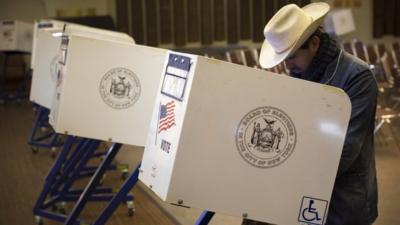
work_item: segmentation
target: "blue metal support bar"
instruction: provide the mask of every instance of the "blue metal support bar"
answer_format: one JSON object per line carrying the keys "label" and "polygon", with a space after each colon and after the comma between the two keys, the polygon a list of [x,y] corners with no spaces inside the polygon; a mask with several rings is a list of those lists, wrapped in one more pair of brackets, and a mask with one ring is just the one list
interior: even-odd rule
{"label": "blue metal support bar", "polygon": [[106,170],[112,162],[120,149],[122,145],[118,143],[114,143],[110,148],[106,156],[98,168],[96,172],[86,187],[84,191],[75,205],[73,209],[69,215],[68,215],[67,219],[64,224],[67,225],[74,225],[77,220],[81,212],[89,199],[89,198],[99,182],[103,176]]}
{"label": "blue metal support bar", "polygon": [[204,210],[199,217],[195,223],[195,225],[207,225],[210,221],[214,215],[215,213],[211,211],[205,210]]}
{"label": "blue metal support bar", "polygon": [[[99,167],[88,166],[88,162],[95,155],[100,142],[97,140],[68,136],[62,150],[58,156],[53,166],[46,177],[44,186],[34,207],[34,214],[38,222],[41,223],[43,218],[58,221],[66,224],[75,225],[84,224],[80,221],[79,216],[88,201],[98,201],[109,202],[106,208],[96,221],[96,224],[104,224],[121,202],[127,202],[129,213],[133,212],[133,203],[134,197],[128,193],[136,183],[138,179],[139,167],[136,170],[125,182],[120,189],[99,187],[98,184],[104,173],[112,168],[111,164],[115,157],[121,147],[121,144],[113,144],[108,150]],[[74,181],[81,178],[85,173],[90,174],[95,168],[94,175],[84,189],[72,189]],[[49,211],[50,208],[57,209],[57,204],[64,202],[75,202],[73,210],[66,215]]]}
{"label": "blue metal support bar", "polygon": [[[39,105],[36,105],[37,109],[33,125],[30,136],[28,142],[28,144],[32,146],[37,148],[41,147],[45,148],[49,148],[62,146],[63,142],[59,141],[60,135],[54,132],[53,128],[52,128],[48,122],[48,120],[49,110],[46,108]],[[46,134],[43,134],[39,135],[40,131],[43,127],[49,131],[45,133]]]}
{"label": "blue metal support bar", "polygon": [[57,178],[58,175],[64,161],[67,156],[69,151],[71,150],[72,144],[75,139],[74,137],[68,137],[65,145],[64,146],[62,151],[57,158],[54,165],[50,170],[47,176],[46,177],[43,189],[38,198],[34,206],[34,207],[33,211],[35,215],[39,215],[44,207],[45,202],[48,195],[52,192],[54,183],[56,182]]}
{"label": "blue metal support bar", "polygon": [[93,225],[102,225],[106,223],[106,222],[121,202],[124,201],[124,198],[138,181],[139,171],[141,165],[139,164],[135,170],[124,183],[121,188],[120,190],[114,197],[107,206],[94,223]]}

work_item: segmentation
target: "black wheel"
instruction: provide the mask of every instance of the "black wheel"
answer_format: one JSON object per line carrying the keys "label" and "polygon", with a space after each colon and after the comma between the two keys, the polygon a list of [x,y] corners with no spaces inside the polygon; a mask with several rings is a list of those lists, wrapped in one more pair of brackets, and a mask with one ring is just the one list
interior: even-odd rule
{"label": "black wheel", "polygon": [[54,204],[53,206],[52,204],[51,210],[53,211],[57,211],[58,210],[58,206]]}
{"label": "black wheel", "polygon": [[66,214],[66,209],[62,207],[59,209],[59,213],[62,214],[66,215],[67,213]]}
{"label": "black wheel", "polygon": [[57,148],[56,147],[52,147],[50,151],[51,151],[51,156],[52,158],[56,158],[57,154]]}
{"label": "black wheel", "polygon": [[43,225],[44,224],[43,219],[39,216],[35,216],[35,221],[37,225]]}
{"label": "black wheel", "polygon": [[38,153],[39,149],[38,147],[31,147],[32,153],[37,154]]}
{"label": "black wheel", "polygon": [[133,201],[127,201],[126,203],[128,210],[128,216],[131,217],[134,215],[135,208],[134,203]]}
{"label": "black wheel", "polygon": [[128,211],[128,215],[129,217],[133,217],[134,213],[134,210],[131,208],[129,208]]}
{"label": "black wheel", "polygon": [[123,173],[122,171],[121,178],[123,181],[127,179],[128,175],[128,172],[124,171]]}

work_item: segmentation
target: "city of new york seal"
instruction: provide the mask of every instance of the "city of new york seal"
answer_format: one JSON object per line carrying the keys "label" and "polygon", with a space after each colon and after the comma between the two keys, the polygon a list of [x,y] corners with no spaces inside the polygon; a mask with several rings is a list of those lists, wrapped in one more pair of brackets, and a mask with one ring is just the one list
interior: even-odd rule
{"label": "city of new york seal", "polygon": [[133,105],[138,99],[140,95],[141,91],[141,87],[140,82],[138,78],[135,73],[128,69],[124,68],[114,68],[107,72],[103,77],[100,83],[100,94],[102,98],[106,104],[113,108],[120,109],[125,109]]}
{"label": "city of new york seal", "polygon": [[280,165],[282,163],[292,154],[296,144],[296,130],[294,124],[291,119],[286,113],[279,109],[274,107],[265,106],[265,107],[256,108],[248,113],[241,119],[236,132],[236,143],[239,154],[250,164],[256,167],[263,168],[269,168]]}

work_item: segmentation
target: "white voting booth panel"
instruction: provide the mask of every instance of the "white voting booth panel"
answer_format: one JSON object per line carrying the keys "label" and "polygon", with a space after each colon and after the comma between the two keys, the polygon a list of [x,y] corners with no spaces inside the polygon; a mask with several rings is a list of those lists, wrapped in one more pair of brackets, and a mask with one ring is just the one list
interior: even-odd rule
{"label": "white voting booth panel", "polygon": [[244,215],[255,220],[287,225],[311,221],[317,211],[319,220],[312,224],[323,224],[325,220],[350,114],[350,103],[346,94],[339,89],[268,72],[203,57],[176,53],[169,53],[163,80],[160,84],[146,144],[139,179],[156,193],[162,200],[176,204],[214,211],[240,217]]}
{"label": "white voting booth panel", "polygon": [[131,43],[135,43],[133,38],[127,34],[125,33],[107,30],[96,28],[80,25],[75,24],[67,23],[63,31],[59,35],[67,36],[71,35],[89,37],[87,38],[92,38],[104,40],[110,40],[114,42]]}
{"label": "white voting booth panel", "polygon": [[63,39],[62,47],[65,51],[60,69],[60,79],[57,85],[56,93],[50,113],[50,121],[56,132],[72,134],[73,135],[134,145],[144,146],[158,87],[160,80],[166,55],[166,50],[131,44],[113,42],[71,35],[68,39]]}
{"label": "white voting booth panel", "polygon": [[[30,66],[32,70],[33,69],[36,56],[38,54],[36,51],[36,46],[39,40],[39,36],[43,36],[40,34],[43,32],[58,32],[62,31],[63,28],[65,23],[61,21],[53,20],[36,20],[34,24],[33,32],[32,47],[31,62]],[[59,47],[60,42],[57,47],[57,52]],[[44,37],[40,37],[41,40]],[[51,45],[51,43],[48,44]]]}
{"label": "white voting booth panel", "polygon": [[32,79],[30,93],[30,100],[46,108],[50,109],[55,89],[60,56],[59,54],[61,42],[61,37],[52,36],[54,32],[60,32],[64,24],[60,22],[47,21],[49,22],[44,22],[35,24],[32,54],[31,61],[32,75]]}
{"label": "white voting booth panel", "polygon": [[110,40],[129,43],[134,43],[133,38],[124,33],[117,32],[100,29],[58,21],[43,21],[38,23],[35,30],[33,54],[32,60],[33,64],[33,71],[30,95],[30,100],[44,107],[49,108],[51,107],[56,85],[58,68],[61,57],[60,53],[61,37],[61,32],[64,31],[65,35],[73,35],[77,34],[81,36],[96,37],[106,40]]}
{"label": "white voting booth panel", "polygon": [[334,10],[330,12],[329,13],[325,18],[324,21],[324,27],[327,33],[334,34],[334,35],[339,36],[352,32],[356,29],[353,17],[352,10],[350,9],[342,9],[338,10]]}
{"label": "white voting booth panel", "polygon": [[32,40],[33,24],[16,20],[4,20],[0,22],[0,51],[12,51],[31,52],[32,44]]}

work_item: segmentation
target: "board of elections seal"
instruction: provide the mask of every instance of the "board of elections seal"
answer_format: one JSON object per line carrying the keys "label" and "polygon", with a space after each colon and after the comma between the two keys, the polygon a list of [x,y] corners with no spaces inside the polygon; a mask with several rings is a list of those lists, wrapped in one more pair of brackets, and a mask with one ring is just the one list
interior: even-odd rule
{"label": "board of elections seal", "polygon": [[241,119],[236,132],[236,143],[238,151],[244,160],[255,167],[264,168],[269,168],[277,166],[284,162],[292,153],[296,144],[296,130],[293,122],[289,116],[283,111],[274,107],[265,106],[257,108],[249,112]]}
{"label": "board of elections seal", "polygon": [[140,96],[141,91],[141,87],[140,82],[136,74],[130,70],[125,68],[113,68],[106,73],[101,80],[100,85],[100,94],[105,103],[111,107],[117,109],[125,109],[131,106],[137,101]]}

